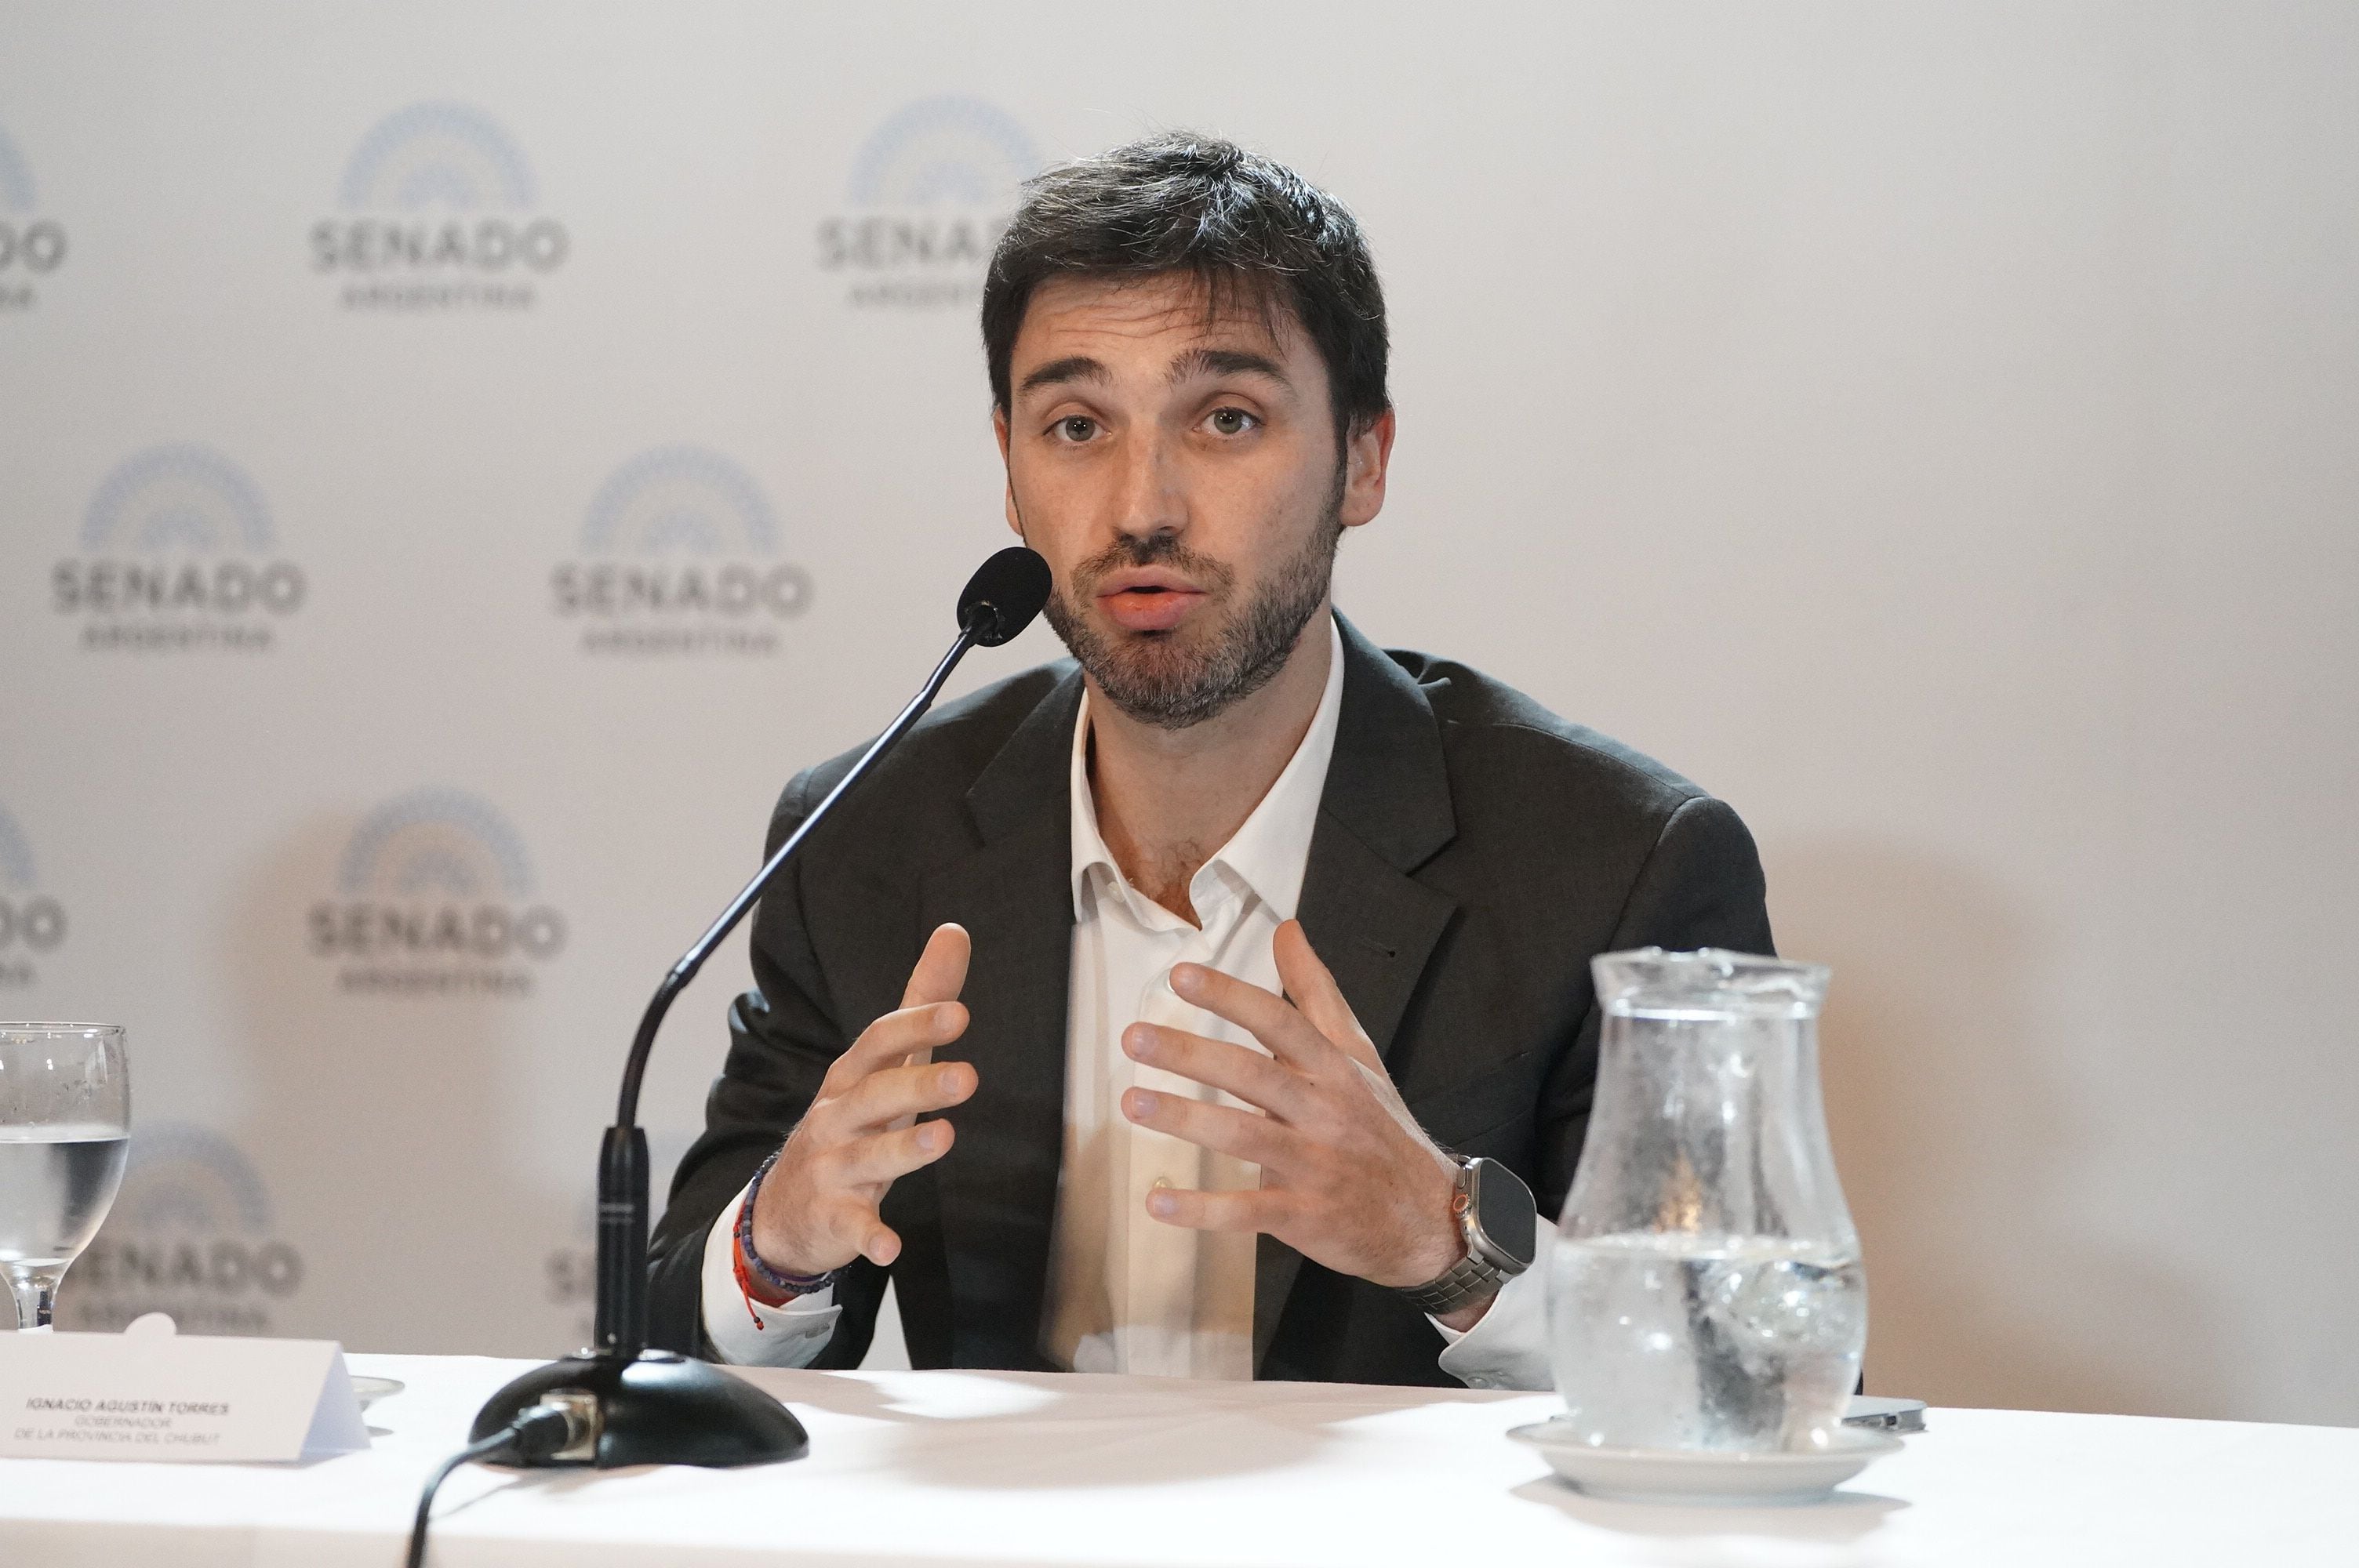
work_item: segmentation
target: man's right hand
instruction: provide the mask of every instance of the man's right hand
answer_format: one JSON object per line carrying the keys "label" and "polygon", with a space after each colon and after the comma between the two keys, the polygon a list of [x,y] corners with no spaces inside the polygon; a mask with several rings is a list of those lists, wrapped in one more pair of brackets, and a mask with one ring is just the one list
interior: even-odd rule
{"label": "man's right hand", "polygon": [[947,1120],[912,1121],[916,1116],[961,1104],[973,1093],[978,1078],[966,1063],[933,1064],[930,1052],[962,1037],[969,1018],[959,1000],[972,946],[963,928],[948,923],[934,930],[910,978],[900,1009],[876,1019],[831,1066],[808,1113],[789,1136],[757,1195],[753,1220],[754,1249],[773,1270],[797,1275],[820,1275],[864,1256],[879,1266],[890,1263],[901,1249],[901,1238],[879,1217],[881,1201],[894,1179],[940,1158],[954,1138]]}

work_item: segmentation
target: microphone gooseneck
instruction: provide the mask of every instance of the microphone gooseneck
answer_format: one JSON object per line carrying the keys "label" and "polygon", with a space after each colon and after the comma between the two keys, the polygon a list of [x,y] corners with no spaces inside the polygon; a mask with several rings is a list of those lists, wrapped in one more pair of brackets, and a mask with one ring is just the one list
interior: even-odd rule
{"label": "microphone gooseneck", "polygon": [[657,1463],[728,1465],[797,1457],[808,1448],[800,1424],[768,1395],[705,1364],[647,1350],[649,1164],[645,1133],[636,1121],[646,1064],[670,1004],[824,819],[929,709],[957,665],[973,647],[1002,645],[1021,633],[1044,606],[1052,584],[1049,567],[1038,554],[1018,545],[995,553],[973,574],[958,600],[959,634],[915,696],[666,975],[642,1014],[624,1070],[615,1118],[602,1142],[598,1195],[595,1342],[591,1351],[529,1372],[499,1391],[477,1417],[474,1436],[485,1439],[554,1390],[592,1396],[602,1416],[590,1454],[573,1450],[544,1463],[614,1465]]}

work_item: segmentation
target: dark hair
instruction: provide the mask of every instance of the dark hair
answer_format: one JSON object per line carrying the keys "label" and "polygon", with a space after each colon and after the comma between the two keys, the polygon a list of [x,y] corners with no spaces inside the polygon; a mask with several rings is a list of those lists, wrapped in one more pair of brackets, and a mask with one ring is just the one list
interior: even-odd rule
{"label": "dark hair", "polygon": [[981,321],[994,401],[1003,411],[1012,403],[1010,360],[1031,296],[1042,283],[1061,276],[1118,277],[1189,271],[1206,285],[1208,308],[1247,298],[1267,314],[1281,305],[1309,337],[1325,363],[1339,438],[1366,426],[1390,406],[1386,383],[1388,343],[1381,289],[1362,229],[1342,203],[1284,166],[1221,139],[1171,131],[1051,169],[1025,183],[1025,198],[995,247],[983,293]]}

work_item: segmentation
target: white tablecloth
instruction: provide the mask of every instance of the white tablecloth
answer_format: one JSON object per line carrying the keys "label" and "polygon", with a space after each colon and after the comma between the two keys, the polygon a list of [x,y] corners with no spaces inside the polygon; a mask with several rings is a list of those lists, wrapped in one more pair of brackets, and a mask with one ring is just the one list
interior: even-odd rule
{"label": "white tablecloth", "polygon": [[[1551,1412],[1551,1397],[1299,1384],[1238,1385],[1004,1373],[750,1373],[790,1403],[812,1433],[810,1458],[763,1469],[459,1474],[444,1489],[432,1562],[446,1565],[955,1564],[1289,1565],[1826,1564],[2029,1565],[2359,1563],[2359,1430],[1937,1409],[1903,1453],[1875,1464],[1829,1504],[1799,1509],[1680,1509],[1593,1500],[1554,1480],[1538,1455],[1501,1434]],[[527,1364],[468,1358],[354,1356],[353,1370],[402,1379],[409,1387],[369,1412],[379,1433],[370,1452],[295,1466],[155,1465],[0,1460],[0,1563],[10,1568],[393,1567],[423,1474],[455,1446],[482,1398]]]}

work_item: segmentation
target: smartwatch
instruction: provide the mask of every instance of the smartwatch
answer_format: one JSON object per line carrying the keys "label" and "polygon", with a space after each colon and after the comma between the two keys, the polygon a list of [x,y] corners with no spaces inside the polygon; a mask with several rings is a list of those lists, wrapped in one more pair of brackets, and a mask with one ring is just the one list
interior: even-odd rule
{"label": "smartwatch", "polygon": [[1493,1294],[1508,1280],[1528,1270],[1536,1255],[1537,1207],[1530,1190],[1513,1171],[1495,1160],[1479,1157],[1461,1161],[1451,1208],[1466,1247],[1465,1255],[1436,1279],[1417,1286],[1397,1287],[1397,1292],[1428,1316],[1440,1316]]}

